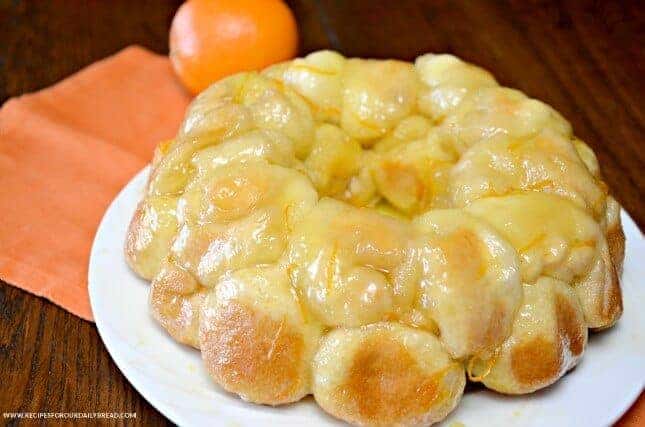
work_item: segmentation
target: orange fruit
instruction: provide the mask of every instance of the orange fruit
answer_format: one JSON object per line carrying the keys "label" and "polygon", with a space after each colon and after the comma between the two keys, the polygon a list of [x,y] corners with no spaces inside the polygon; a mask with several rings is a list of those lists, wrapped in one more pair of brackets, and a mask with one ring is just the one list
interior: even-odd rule
{"label": "orange fruit", "polygon": [[271,64],[292,58],[297,53],[297,28],[295,20],[289,8],[280,0],[188,0],[178,10],[171,24],[169,45],[170,49],[170,58],[177,74],[187,89],[193,93],[198,93],[214,82],[226,76],[237,72],[261,69]]}

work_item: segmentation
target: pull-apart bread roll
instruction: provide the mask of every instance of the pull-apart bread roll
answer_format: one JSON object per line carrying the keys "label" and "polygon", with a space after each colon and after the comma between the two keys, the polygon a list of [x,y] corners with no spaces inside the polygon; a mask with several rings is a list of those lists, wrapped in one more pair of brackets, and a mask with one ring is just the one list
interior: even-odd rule
{"label": "pull-apart bread roll", "polygon": [[461,102],[454,112],[446,117],[438,130],[446,133],[453,142],[457,150],[462,153],[480,141],[488,140],[497,136],[504,136],[514,139],[530,138],[545,129],[567,136],[571,136],[571,128],[569,123],[565,120],[552,108],[541,102],[527,97],[519,91],[502,87],[485,87],[475,91]]}
{"label": "pull-apart bread roll", "polygon": [[488,354],[498,347],[510,333],[511,327],[522,297],[519,261],[514,249],[488,224],[460,210],[453,209],[431,211],[417,218],[414,223],[418,241],[418,306],[421,313],[437,323],[443,344],[453,358],[460,359],[474,355]]}
{"label": "pull-apart bread roll", "polygon": [[565,282],[574,289],[578,297],[588,328],[605,328],[614,324],[622,313],[622,300],[619,280],[615,265],[612,261],[606,239],[599,224],[595,222],[592,216],[564,198],[542,193],[527,193],[519,195],[481,199],[469,205],[466,210],[492,224],[515,248],[520,256],[522,279],[525,283],[534,283],[541,276],[548,276]]}
{"label": "pull-apart bread roll", "polygon": [[291,287],[287,273],[275,267],[256,267],[236,271],[221,281],[217,288],[208,294],[202,307],[202,316],[199,334],[203,358],[209,373],[221,386],[249,401],[274,405],[296,401],[311,392],[311,362],[318,345],[322,330],[319,324],[300,307],[296,295]]}
{"label": "pull-apart bread roll", "polygon": [[338,329],[328,334],[322,341],[314,361],[313,375],[314,379],[313,391],[316,401],[327,411],[337,417],[356,425],[379,426],[425,426],[441,420],[458,404],[465,385],[464,369],[461,364],[450,359],[437,338],[430,333],[388,322],[383,322],[352,329]]}
{"label": "pull-apart bread roll", "polygon": [[394,60],[348,59],[335,52],[321,51],[256,72],[241,73],[216,82],[193,101],[175,139],[161,142],[154,153],[147,188],[131,220],[125,244],[125,258],[135,273],[150,282],[150,313],[173,339],[199,349],[211,378],[224,389],[254,403],[277,405],[294,402],[311,393],[323,409],[346,422],[367,426],[421,426],[440,421],[457,406],[468,378],[502,393],[525,394],[550,385],[575,366],[585,350],[588,330],[612,327],[622,313],[620,278],[625,247],[618,204],[610,195],[591,147],[575,137],[569,123],[549,106],[512,89],[501,87],[487,71],[448,55],[422,55],[413,64]]}
{"label": "pull-apart bread roll", "polygon": [[583,352],[587,341],[587,330],[581,309],[575,294],[567,284],[551,278],[541,278],[535,284],[523,285],[523,302],[513,325],[512,333],[490,358],[478,357],[472,360],[469,366],[469,374],[471,378],[480,379],[488,388],[505,393],[514,394],[528,393],[552,384],[576,364]]}
{"label": "pull-apart bread roll", "polygon": [[416,284],[411,272],[412,252],[407,248],[408,229],[402,221],[388,217],[370,209],[353,207],[332,199],[321,199],[309,215],[296,226],[291,236],[287,259],[292,282],[309,311],[328,326],[358,326],[393,318],[409,308]]}
{"label": "pull-apart bread roll", "polygon": [[416,58],[415,67],[420,78],[424,84],[420,90],[418,103],[420,111],[435,121],[442,121],[446,115],[452,113],[469,94],[481,88],[494,87],[499,86],[491,74],[485,70],[462,61],[453,55],[443,54],[427,54]]}
{"label": "pull-apart bread roll", "polygon": [[520,191],[531,192],[552,193],[568,199],[593,213],[595,218],[601,218],[605,211],[606,195],[604,185],[591,174],[570,141],[561,135],[550,131],[545,131],[533,137],[522,139],[514,139],[504,136],[482,141],[474,145],[464,153],[459,162],[452,170],[451,195],[456,206],[464,206],[475,200],[487,197],[500,196]]}

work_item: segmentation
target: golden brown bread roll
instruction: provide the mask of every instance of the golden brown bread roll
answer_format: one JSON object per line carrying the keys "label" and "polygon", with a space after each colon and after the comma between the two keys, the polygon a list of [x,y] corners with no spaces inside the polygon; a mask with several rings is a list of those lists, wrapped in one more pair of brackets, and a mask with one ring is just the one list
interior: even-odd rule
{"label": "golden brown bread roll", "polygon": [[491,223],[516,249],[520,257],[522,274],[522,280],[526,283],[533,283],[541,276],[547,276],[564,281],[574,288],[579,298],[588,327],[593,328],[603,328],[613,325],[622,312],[622,302],[619,280],[602,227],[595,221],[591,215],[564,198],[545,193],[530,193],[481,199],[472,203],[465,210]]}
{"label": "golden brown bread roll", "polygon": [[420,312],[437,323],[443,345],[453,358],[460,359],[475,355],[485,355],[495,350],[510,333],[512,323],[521,301],[522,293],[520,278],[520,264],[515,250],[488,224],[461,210],[447,209],[431,211],[415,219],[414,224],[417,234],[418,268],[418,307]]}
{"label": "golden brown bread roll", "polygon": [[429,425],[444,418],[458,403],[465,385],[464,366],[452,360],[442,348],[438,339],[430,333],[388,322],[383,322],[353,329],[338,329],[328,334],[321,343],[315,358],[313,372],[314,382],[313,391],[316,401],[327,411],[337,417],[356,425],[377,426],[420,426]]}
{"label": "golden brown bread roll", "polygon": [[199,337],[202,354],[208,372],[224,389],[238,394],[247,401],[274,405],[296,401],[310,392],[311,363],[322,329],[319,323],[302,310],[291,287],[286,271],[273,267],[241,269],[222,280],[217,288],[208,293],[202,307]]}
{"label": "golden brown bread roll", "polygon": [[587,331],[582,311],[574,293],[567,284],[551,278],[541,278],[534,284],[524,284],[524,295],[522,305],[514,323],[512,333],[493,355],[488,358],[475,357],[469,365],[469,374],[471,378],[481,380],[487,387],[503,393],[522,394],[531,392],[553,383],[575,365],[584,351],[587,340]]}

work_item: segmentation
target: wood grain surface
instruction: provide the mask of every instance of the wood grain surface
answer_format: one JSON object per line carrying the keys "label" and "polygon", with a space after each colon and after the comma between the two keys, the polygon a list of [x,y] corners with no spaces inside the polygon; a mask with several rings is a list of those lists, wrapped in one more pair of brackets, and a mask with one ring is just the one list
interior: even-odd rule
{"label": "wood grain surface", "polygon": [[[299,23],[302,53],[330,46],[349,56],[412,58],[424,52],[449,52],[489,69],[503,85],[515,87],[552,105],[572,122],[576,134],[594,148],[612,192],[642,228],[645,224],[645,146],[643,138],[645,96],[645,9],[640,1],[454,1],[428,0],[354,1],[342,0],[294,1],[289,1]],[[169,423],[137,393],[118,370],[103,347],[94,325],[79,319],[52,304],[0,282],[0,411],[53,412],[137,412],[137,423],[154,426]],[[0,0],[0,103],[13,96],[43,88],[97,60],[135,43],[161,53],[167,52],[167,32],[178,1],[36,1]]]}

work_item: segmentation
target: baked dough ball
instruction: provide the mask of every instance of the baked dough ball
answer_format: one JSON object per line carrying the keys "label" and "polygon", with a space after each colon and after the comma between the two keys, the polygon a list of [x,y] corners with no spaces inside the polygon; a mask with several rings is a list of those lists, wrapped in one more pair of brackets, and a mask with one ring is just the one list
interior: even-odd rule
{"label": "baked dough ball", "polygon": [[419,57],[415,60],[415,67],[422,81],[425,85],[420,92],[418,103],[421,111],[436,121],[440,121],[448,114],[454,111],[466,96],[479,88],[492,87],[498,86],[493,76],[485,70],[467,63],[452,55],[446,54],[427,54]]}
{"label": "baked dough ball", "polygon": [[249,131],[241,135],[229,138],[219,144],[207,147],[193,154],[189,165],[197,176],[206,176],[211,170],[230,163],[246,163],[261,160],[271,164],[292,168],[296,168],[299,164],[296,158],[293,141],[282,133],[266,129]]}
{"label": "baked dough ball", "polygon": [[[175,340],[199,348],[197,333],[200,307],[207,289],[218,283],[220,277],[231,270],[277,261],[286,246],[286,230],[315,204],[317,196],[309,181],[300,173],[278,165],[292,166],[297,161],[289,139],[274,131],[258,130],[226,140],[219,145],[205,148],[193,155],[190,165],[194,172],[191,180],[174,203],[178,206],[171,216],[178,225],[159,227],[159,235],[153,242],[170,246],[164,253],[158,250],[145,266],[156,273],[152,282],[150,298],[153,315]],[[146,231],[139,222],[133,221],[131,228]],[[149,200],[158,201],[161,196],[152,196]]]}
{"label": "baked dough ball", "polygon": [[304,158],[309,152],[314,133],[314,122],[311,111],[307,103],[292,89],[275,81],[254,73],[247,75],[242,88],[237,95],[240,103],[250,112],[255,125],[263,129],[269,129],[281,132],[293,141],[296,153],[299,158]]}
{"label": "baked dough ball", "polygon": [[192,274],[166,259],[152,281],[150,290],[149,301],[152,315],[167,332],[177,341],[199,349],[199,319],[201,307],[208,288],[204,287],[194,278]]}
{"label": "baked dough ball", "polygon": [[343,56],[336,52],[325,50],[312,53],[304,58],[298,58],[286,64],[279,72],[270,69],[265,72],[268,76],[275,77],[291,87],[308,101],[317,120],[339,125],[342,106],[342,93],[343,87],[342,74],[346,60]]}
{"label": "baked dough ball", "polygon": [[191,177],[193,170],[189,165],[192,157],[196,152],[206,147],[216,145],[230,138],[241,135],[256,129],[270,130],[281,133],[291,140],[296,156],[303,158],[308,154],[314,133],[314,122],[308,104],[292,90],[276,81],[255,73],[245,73],[229,77],[213,85],[197,97],[191,104],[175,141],[166,154],[152,171],[148,190],[149,194],[167,194],[180,193]]}
{"label": "baked dough ball", "polygon": [[573,135],[570,124],[550,107],[515,90],[500,86],[488,72],[450,55],[422,55],[413,64],[394,60],[348,59],[335,52],[321,51],[256,72],[242,73],[220,80],[194,99],[175,138],[160,143],[154,152],[148,184],[129,227],[125,247],[126,261],[139,276],[152,281],[149,302],[152,315],[174,340],[200,349],[210,377],[223,388],[253,402],[272,405],[294,402],[311,393],[329,414],[358,425],[428,425],[443,419],[457,404],[465,385],[465,367],[471,379],[503,393],[529,393],[553,383],[578,362],[586,344],[587,330],[611,327],[623,313],[620,280],[625,249],[619,205],[610,195],[592,149]]}
{"label": "baked dough ball", "polygon": [[473,202],[464,209],[470,213],[490,223],[515,247],[520,257],[523,282],[532,283],[541,275],[551,276],[569,283],[587,273],[595,254],[598,240],[602,238],[601,229],[589,214],[565,199],[550,194],[538,193],[527,193],[496,197],[485,198]]}
{"label": "baked dough ball", "polygon": [[596,177],[600,179],[600,167],[596,156],[592,149],[583,141],[575,137],[573,139],[573,144],[577,152],[581,159],[584,163],[591,174]]}
{"label": "baked dough ball", "polygon": [[537,100],[526,97],[522,92],[504,87],[486,87],[478,90],[462,101],[454,112],[446,117],[440,129],[450,137],[458,151],[462,153],[479,141],[486,140],[499,135],[503,135],[512,138],[529,138],[537,134],[544,129],[548,129],[566,136],[570,136],[572,132],[570,124],[558,113],[547,105]]}
{"label": "baked dough ball", "polygon": [[432,133],[419,139],[407,141],[387,149],[383,148],[381,152],[375,155],[372,164],[372,175],[377,189],[380,195],[396,208],[409,215],[419,214],[426,211],[430,208],[445,205],[446,193],[450,178],[450,171],[458,158],[452,147]]}
{"label": "baked dough ball", "polygon": [[605,329],[614,325],[623,312],[622,293],[620,286],[619,272],[618,268],[622,268],[622,264],[617,266],[612,260],[611,252],[606,240],[603,238],[599,240],[597,250],[590,270],[586,276],[573,284],[580,303],[583,309],[588,327],[594,329]]}
{"label": "baked dough ball", "polygon": [[160,150],[166,152],[152,167],[146,193],[150,195],[176,195],[181,193],[194,171],[190,164],[192,156],[201,149],[218,144],[227,139],[254,130],[252,111],[237,102],[241,90],[246,79],[244,75],[236,75],[225,79],[200,94],[190,105],[177,136],[172,143]]}
{"label": "baked dough ball", "polygon": [[313,372],[314,383],[313,388],[314,397],[320,406],[331,414],[354,425],[365,426],[426,426],[441,420],[457,405],[463,393],[465,380],[463,364],[452,361],[437,338],[430,333],[392,323],[384,322],[353,329],[338,329],[328,334],[323,340],[315,357]]}
{"label": "baked dough ball", "polygon": [[322,198],[316,206],[295,228],[292,233],[287,254],[287,262],[292,281],[308,310],[327,326],[358,326],[393,318],[409,307],[414,294],[415,282],[411,273],[412,253],[407,246],[408,230],[405,223],[378,213],[370,209],[356,208],[333,199]]}
{"label": "baked dough ball", "polygon": [[520,191],[535,191],[555,194],[568,199],[591,212],[598,219],[604,214],[606,197],[605,189],[587,168],[570,140],[560,134],[546,130],[531,138],[513,139],[504,135],[479,142],[466,151],[452,171],[451,188],[452,200],[456,206],[464,206],[476,199],[494,196],[500,196]]}
{"label": "baked dough ball", "polygon": [[525,283],[533,283],[541,276],[547,276],[566,282],[573,286],[579,298],[589,328],[603,328],[613,325],[622,312],[622,301],[618,277],[605,237],[599,224],[586,212],[564,198],[544,193],[527,193],[519,195],[481,199],[471,203],[465,210],[491,223],[501,235],[507,239],[519,253],[521,265],[522,279]]}
{"label": "baked dough ball", "polygon": [[482,381],[487,387],[503,393],[522,394],[531,392],[553,383],[576,365],[585,348],[587,340],[587,330],[581,308],[577,300],[575,292],[565,283],[551,278],[541,278],[534,284],[523,286],[523,302],[515,321],[511,335],[491,358],[475,358],[469,366],[471,378]]}
{"label": "baked dough ball", "polygon": [[412,64],[391,60],[373,60],[351,59],[346,62],[342,75],[343,85],[341,126],[351,137],[355,138],[368,146],[376,139],[383,136],[401,120],[411,113],[416,107],[417,94],[420,82]]}
{"label": "baked dough ball", "polygon": [[299,172],[279,166],[258,162],[243,165],[231,164],[209,170],[203,175],[198,175],[186,188],[179,202],[178,216],[181,224],[171,250],[171,256],[178,265],[190,272],[204,285],[210,287],[214,286],[222,275],[232,270],[254,265],[276,262],[286,247],[288,229],[313,206],[317,198],[316,194],[308,180]]}
{"label": "baked dough ball", "polygon": [[200,346],[207,370],[216,382],[228,391],[238,394],[244,399],[252,402],[275,405],[296,401],[310,392],[311,362],[322,331],[321,327],[300,308],[297,298],[291,287],[287,273],[277,267],[256,267],[237,271],[221,281],[217,287],[209,292],[202,307],[199,331]]}
{"label": "baked dough ball", "polygon": [[348,187],[350,180],[359,174],[362,166],[363,154],[360,144],[355,140],[351,138],[339,127],[329,124],[322,124],[316,129],[315,138],[311,152],[304,163],[305,169],[309,177],[321,196],[334,196],[338,198],[351,198]]}
{"label": "baked dough ball", "polygon": [[417,243],[419,274],[418,306],[421,313],[437,322],[443,345],[453,358],[459,359],[477,354],[487,354],[499,346],[510,333],[511,326],[522,297],[519,263],[515,250],[488,224],[460,210],[434,210],[414,219],[414,229],[418,234]]}
{"label": "baked dough ball", "polygon": [[127,234],[125,248],[126,261],[133,271],[143,278],[151,280],[160,268],[169,251],[170,246],[177,232],[177,221],[176,217],[177,197],[169,196],[155,196],[146,198],[139,203],[131,220]]}
{"label": "baked dough ball", "polygon": [[600,224],[605,234],[608,243],[611,260],[618,277],[622,275],[625,246],[625,237],[621,222],[620,213],[621,209],[619,204],[612,196],[607,196],[605,217],[601,220]]}

